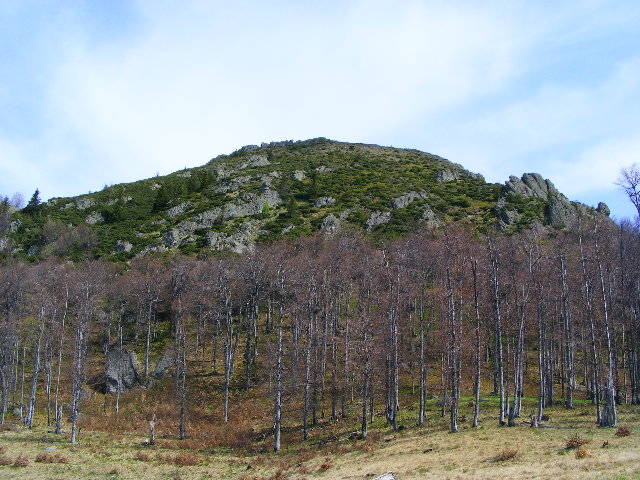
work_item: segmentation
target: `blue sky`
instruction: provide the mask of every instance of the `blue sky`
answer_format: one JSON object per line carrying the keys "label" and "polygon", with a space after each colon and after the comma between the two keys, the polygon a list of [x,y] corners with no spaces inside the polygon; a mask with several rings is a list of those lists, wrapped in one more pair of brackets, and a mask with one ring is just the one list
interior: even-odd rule
{"label": "blue sky", "polygon": [[640,2],[587,0],[566,2],[470,1],[205,1],[189,0],[89,1],[5,0],[0,6],[0,193],[22,192],[27,198],[37,186],[45,198],[97,191],[107,184],[130,181],[205,163],[213,156],[264,141],[317,137],[416,148],[444,156],[498,183],[524,172],[540,172],[573,199],[592,204],[605,200],[618,218],[635,214],[614,183],[620,167],[640,161]]}

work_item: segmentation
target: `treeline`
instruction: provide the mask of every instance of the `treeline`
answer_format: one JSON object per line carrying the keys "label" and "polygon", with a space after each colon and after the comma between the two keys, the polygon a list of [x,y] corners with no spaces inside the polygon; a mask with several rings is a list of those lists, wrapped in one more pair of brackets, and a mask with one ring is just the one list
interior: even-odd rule
{"label": "treeline", "polygon": [[[377,246],[354,234],[312,237],[261,246],[248,255],[199,258],[176,256],[135,259],[126,267],[95,260],[76,264],[52,261],[32,265],[11,261],[0,267],[0,366],[1,402],[0,423],[11,406],[30,428],[37,408],[61,432],[64,410],[70,419],[71,441],[75,441],[89,358],[116,346],[137,351],[142,361],[142,377],[149,377],[155,342],[163,335],[171,336],[173,383],[180,438],[186,437],[191,396],[199,381],[191,377],[194,363],[205,355],[212,371],[221,373],[222,422],[230,421],[230,390],[269,385],[272,393],[274,449],[280,449],[283,412],[296,411],[304,439],[325,413],[333,421],[358,414],[363,439],[373,416],[383,405],[389,428],[399,429],[399,410],[403,404],[417,402],[416,423],[425,423],[427,396],[438,395],[441,414],[449,414],[451,432],[458,431],[460,394],[473,395],[472,425],[477,427],[481,414],[480,392],[493,393],[499,397],[498,423],[511,426],[525,412],[535,427],[547,406],[560,402],[572,409],[577,396],[593,403],[595,423],[603,427],[616,425],[618,403],[640,404],[640,234],[632,224],[616,225],[608,220],[598,224],[586,223],[565,231],[532,230],[509,236],[482,236],[455,224],[439,232],[422,232]],[[522,411],[524,394],[538,397],[537,408],[531,413]]]}

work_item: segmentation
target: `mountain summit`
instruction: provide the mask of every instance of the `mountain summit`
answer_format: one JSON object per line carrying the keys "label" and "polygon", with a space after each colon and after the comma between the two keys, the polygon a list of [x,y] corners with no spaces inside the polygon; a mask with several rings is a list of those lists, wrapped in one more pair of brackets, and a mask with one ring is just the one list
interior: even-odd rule
{"label": "mountain summit", "polygon": [[569,200],[538,173],[526,173],[520,178],[512,176],[504,185],[487,183],[483,177],[441,157],[416,150],[351,143],[316,138],[302,141],[288,141],[246,146],[228,155],[220,155],[202,166],[131,183],[109,186],[99,192],[68,198],[54,198],[43,204],[13,213],[4,231],[0,231],[0,250],[33,257],[55,255],[79,258],[94,256],[123,260],[139,255],[172,250],[190,253],[208,249],[241,253],[257,242],[310,234],[316,231],[331,233],[347,228],[359,229],[373,235],[396,236],[420,227],[432,229],[453,221],[465,221],[484,231],[492,229],[508,232],[531,226],[565,227],[581,216],[608,215],[608,208],[602,203],[594,208]]}

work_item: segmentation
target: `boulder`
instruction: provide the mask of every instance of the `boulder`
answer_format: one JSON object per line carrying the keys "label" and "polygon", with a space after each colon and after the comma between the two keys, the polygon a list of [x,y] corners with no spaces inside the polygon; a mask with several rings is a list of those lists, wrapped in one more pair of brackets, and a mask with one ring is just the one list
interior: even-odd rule
{"label": "boulder", "polygon": [[160,379],[164,377],[174,366],[175,362],[175,349],[172,347],[168,347],[159,358],[157,363],[154,369],[150,374],[151,377],[155,379]]}
{"label": "boulder", "polygon": [[333,214],[328,214],[322,221],[320,227],[321,232],[328,234],[332,234],[337,232],[340,228],[341,224],[341,220]]}
{"label": "boulder", "polygon": [[255,220],[248,220],[237,229],[235,233],[229,234],[214,231],[206,233],[206,244],[212,249],[218,251],[230,251],[236,253],[242,253],[253,248],[261,226],[262,222]]}
{"label": "boulder", "polygon": [[426,229],[434,229],[439,227],[443,224],[438,218],[429,205],[425,205],[423,211],[421,218],[425,223]]}
{"label": "boulder", "polygon": [[444,169],[437,172],[436,179],[438,182],[445,183],[451,182],[460,179],[460,172],[449,169]]}
{"label": "boulder", "polygon": [[191,206],[191,202],[184,202],[168,209],[166,213],[169,217],[173,218],[182,214]]}
{"label": "boulder", "polygon": [[409,204],[415,200],[424,199],[427,197],[426,192],[421,192],[411,191],[399,197],[392,199],[389,206],[393,209],[406,208]]}
{"label": "boulder", "polygon": [[369,232],[373,231],[377,226],[388,223],[391,218],[391,212],[387,211],[375,211],[371,213],[366,223],[368,233]]}
{"label": "boulder", "polygon": [[316,208],[322,208],[322,207],[334,205],[336,203],[336,199],[332,197],[328,196],[322,196],[324,197],[320,197],[315,201],[314,206]]}
{"label": "boulder", "polygon": [[306,175],[304,171],[300,170],[296,170],[293,174],[294,179],[298,181],[302,181],[306,179]]}
{"label": "boulder", "polygon": [[124,240],[118,240],[116,243],[115,247],[115,251],[119,253],[125,252],[126,253],[130,252],[132,250],[133,246],[131,243]]}
{"label": "boulder", "polygon": [[104,219],[100,212],[96,212],[98,211],[92,213],[85,218],[85,222],[88,224],[93,225],[104,222]]}
{"label": "boulder", "polygon": [[105,354],[105,364],[103,373],[92,382],[92,388],[98,392],[111,394],[118,393],[123,393],[143,384],[142,380],[139,374],[139,369],[137,359],[135,353],[118,344],[109,346]]}
{"label": "boulder", "polygon": [[271,164],[268,159],[266,155],[252,155],[248,157],[247,161],[243,163],[240,167],[242,169],[260,167],[268,166]]}
{"label": "boulder", "polygon": [[610,216],[610,209],[607,204],[603,202],[599,202],[597,206],[596,211],[601,214],[606,216]]}

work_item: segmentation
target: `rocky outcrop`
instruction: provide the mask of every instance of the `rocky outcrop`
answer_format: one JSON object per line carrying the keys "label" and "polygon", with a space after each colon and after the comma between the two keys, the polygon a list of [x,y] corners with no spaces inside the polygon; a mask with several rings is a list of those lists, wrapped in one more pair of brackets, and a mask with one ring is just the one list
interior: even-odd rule
{"label": "rocky outcrop", "polygon": [[[251,216],[261,213],[265,207],[274,207],[280,205],[282,201],[278,193],[266,187],[259,193],[243,193],[238,200],[204,212],[196,216],[193,221],[186,221],[179,223],[176,227],[165,232],[163,239],[165,245],[174,248],[194,239],[190,236],[197,230],[209,228],[226,219]],[[234,248],[235,238],[229,240],[214,234],[217,232],[211,232],[213,236],[209,245],[212,249],[219,245],[227,245]],[[249,231],[239,232],[240,244],[244,244]]]}
{"label": "rocky outcrop", "polygon": [[460,172],[449,169],[445,169],[439,171],[436,176],[436,179],[438,182],[445,183],[451,182],[460,179]]}
{"label": "rocky outcrop", "polygon": [[606,216],[610,216],[610,209],[607,204],[603,202],[599,202],[597,206],[596,211],[601,214]]}
{"label": "rocky outcrop", "polygon": [[213,231],[206,234],[206,244],[212,249],[218,251],[228,251],[240,254],[253,248],[261,226],[262,222],[255,220],[250,220],[245,222],[232,234],[227,234]]}
{"label": "rocky outcrop", "polygon": [[172,347],[168,347],[163,353],[159,359],[153,371],[148,375],[154,379],[160,379],[164,377],[174,366],[175,362],[175,349]]}
{"label": "rocky outcrop", "polygon": [[296,170],[293,174],[294,179],[298,181],[302,181],[306,179],[306,175],[304,171],[300,170]]}
{"label": "rocky outcrop", "polygon": [[[559,192],[553,183],[549,180],[536,173],[526,173],[520,178],[511,176],[503,187],[503,195],[513,194],[531,198],[536,198],[546,202],[544,214],[546,223],[555,227],[566,227],[576,222],[580,217],[591,216],[598,214],[607,215],[608,207],[604,203],[599,204],[597,210],[577,202],[571,202],[566,196]],[[504,197],[497,202],[496,211],[498,215],[499,227],[504,230],[518,221],[521,216],[514,210],[506,209]]]}
{"label": "rocky outcrop", "polygon": [[112,345],[107,350],[105,354],[105,364],[103,373],[91,382],[93,388],[97,391],[110,394],[123,393],[143,384],[143,382],[139,374],[139,369],[137,359],[135,353],[119,345]]}
{"label": "rocky outcrop", "polygon": [[242,169],[260,167],[268,166],[271,164],[268,159],[266,155],[252,155],[239,167]]}
{"label": "rocky outcrop", "polygon": [[405,208],[413,201],[427,198],[426,192],[421,192],[411,191],[399,197],[392,199],[389,206],[393,209]]}
{"label": "rocky outcrop", "polygon": [[391,212],[387,211],[373,211],[370,215],[366,223],[366,228],[368,232],[373,231],[377,226],[388,223],[391,218]]}
{"label": "rocky outcrop", "polygon": [[130,242],[122,240],[118,240],[116,243],[115,247],[115,251],[118,253],[122,253],[123,252],[127,253],[131,251],[133,247],[133,246]]}
{"label": "rocky outcrop", "polygon": [[85,222],[88,224],[93,225],[104,222],[104,219],[100,212],[93,212],[85,218]]}
{"label": "rocky outcrop", "polygon": [[327,234],[332,234],[337,232],[340,228],[341,224],[341,220],[333,214],[328,214],[322,221],[320,227],[320,232]]}
{"label": "rocky outcrop", "polygon": [[438,218],[429,205],[425,205],[423,208],[423,212],[421,218],[425,225],[426,229],[434,229],[439,227],[443,224]]}
{"label": "rocky outcrop", "polygon": [[173,218],[182,214],[191,206],[191,202],[184,202],[168,209],[167,211],[167,215],[171,218]]}
{"label": "rocky outcrop", "polygon": [[336,203],[336,199],[332,197],[328,196],[323,196],[325,197],[320,197],[315,201],[314,206],[316,208],[320,208],[333,205]]}

